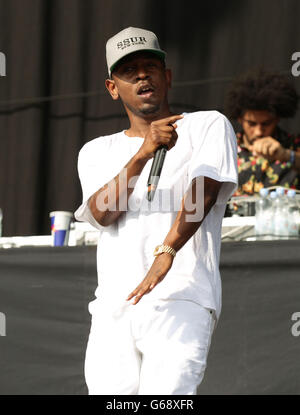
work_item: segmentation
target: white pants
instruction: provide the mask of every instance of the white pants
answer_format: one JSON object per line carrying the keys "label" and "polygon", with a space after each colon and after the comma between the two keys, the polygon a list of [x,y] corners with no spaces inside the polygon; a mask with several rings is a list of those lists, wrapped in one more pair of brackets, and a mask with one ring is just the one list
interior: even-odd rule
{"label": "white pants", "polygon": [[85,369],[86,382],[91,395],[195,395],[204,375],[209,348],[214,327],[214,319],[210,310],[190,301],[176,300],[160,301],[154,302],[140,302],[136,305],[128,305],[117,318],[104,306],[100,307],[93,315],[91,329],[86,352]]}

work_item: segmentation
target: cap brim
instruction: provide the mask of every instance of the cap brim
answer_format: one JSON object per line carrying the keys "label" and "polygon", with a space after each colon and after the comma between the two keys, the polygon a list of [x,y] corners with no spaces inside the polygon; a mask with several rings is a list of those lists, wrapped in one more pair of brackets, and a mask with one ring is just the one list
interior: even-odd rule
{"label": "cap brim", "polygon": [[120,62],[125,58],[132,54],[139,52],[150,52],[157,55],[160,59],[164,61],[167,53],[161,50],[153,49],[138,49],[133,51],[123,56],[110,67],[110,71],[109,75],[111,76],[111,75],[113,71]]}

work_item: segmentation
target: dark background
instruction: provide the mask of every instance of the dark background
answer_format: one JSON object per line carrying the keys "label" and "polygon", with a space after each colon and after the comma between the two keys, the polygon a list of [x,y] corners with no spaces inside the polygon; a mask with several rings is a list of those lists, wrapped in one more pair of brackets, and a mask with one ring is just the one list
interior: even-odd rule
{"label": "dark background", "polygon": [[[173,89],[170,94],[172,109],[178,111],[192,111],[202,109],[216,109],[223,111],[224,95],[231,79],[242,72],[258,65],[289,74],[300,93],[300,78],[291,77],[292,54],[300,49],[300,0],[226,0],[195,1],[163,0],[0,0],[0,50],[7,58],[6,77],[0,77],[0,206],[4,212],[3,229],[5,236],[15,235],[50,234],[49,212],[53,210],[75,210],[81,201],[81,190],[77,172],[77,153],[84,143],[98,136],[115,132],[128,126],[124,112],[120,104],[113,102],[104,90],[104,81],[106,76],[105,43],[108,38],[128,26],[142,27],[154,31],[158,36],[162,48],[168,52],[167,65],[173,69]],[[285,121],[282,125],[292,132],[300,132],[300,115],[299,111],[294,119]]]}

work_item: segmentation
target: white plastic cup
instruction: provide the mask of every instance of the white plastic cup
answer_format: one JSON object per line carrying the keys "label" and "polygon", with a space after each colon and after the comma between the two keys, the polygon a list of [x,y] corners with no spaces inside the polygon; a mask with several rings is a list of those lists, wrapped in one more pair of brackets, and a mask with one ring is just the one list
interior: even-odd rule
{"label": "white plastic cup", "polygon": [[72,212],[64,211],[54,211],[49,214],[51,222],[51,233],[53,237],[52,246],[68,246],[69,237],[70,225],[73,214]]}

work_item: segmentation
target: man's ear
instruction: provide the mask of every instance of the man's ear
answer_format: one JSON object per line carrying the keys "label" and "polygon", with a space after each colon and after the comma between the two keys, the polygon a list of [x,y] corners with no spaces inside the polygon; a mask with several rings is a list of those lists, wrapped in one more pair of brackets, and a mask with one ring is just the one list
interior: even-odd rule
{"label": "man's ear", "polygon": [[113,100],[117,100],[119,97],[118,89],[116,85],[114,80],[110,79],[106,79],[105,84],[105,85]]}
{"label": "man's ear", "polygon": [[165,71],[167,82],[168,88],[170,89],[172,85],[172,74],[171,69],[166,69]]}

